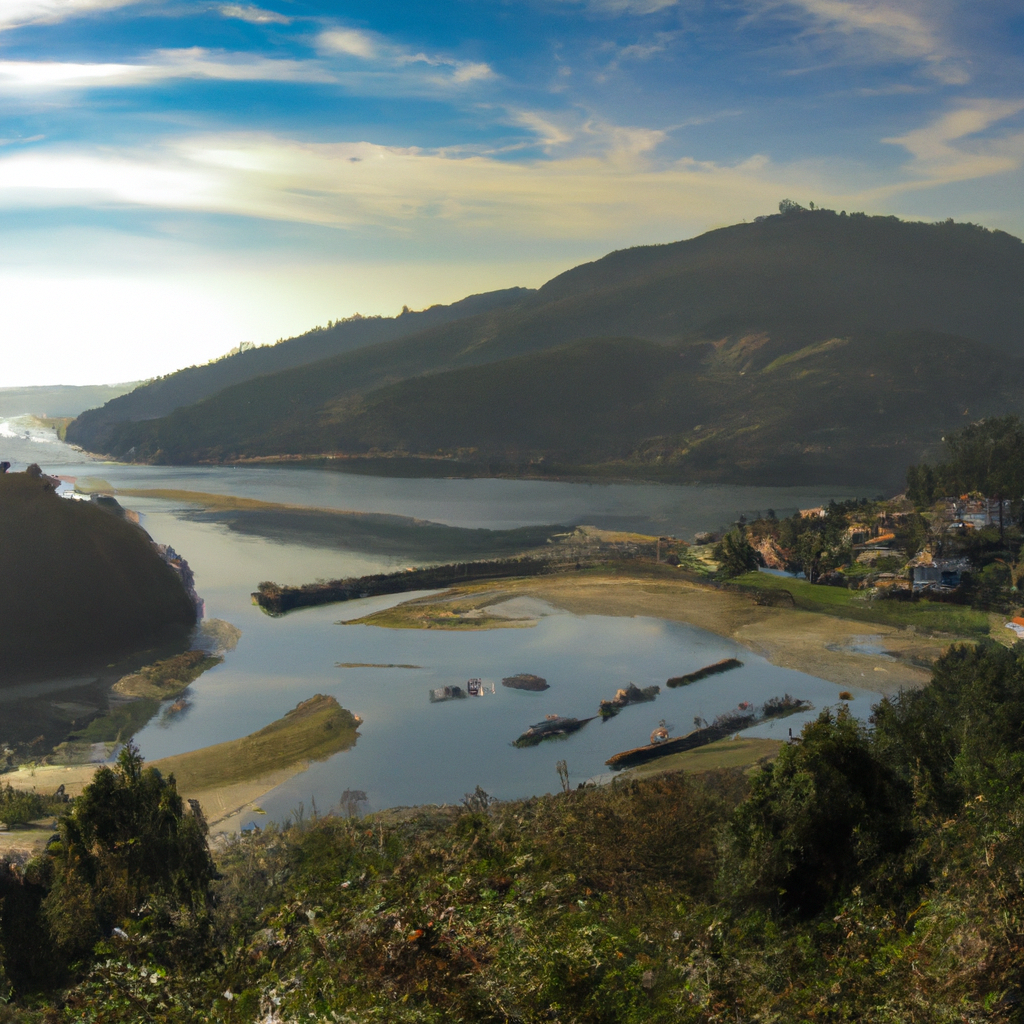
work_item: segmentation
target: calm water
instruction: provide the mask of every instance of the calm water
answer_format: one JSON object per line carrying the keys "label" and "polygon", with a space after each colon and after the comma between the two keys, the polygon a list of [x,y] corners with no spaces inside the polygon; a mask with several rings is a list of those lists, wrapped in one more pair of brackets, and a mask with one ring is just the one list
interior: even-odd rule
{"label": "calm water", "polygon": [[[464,632],[397,630],[335,624],[402,599],[376,598],[268,618],[251,604],[250,593],[259,581],[301,582],[387,570],[409,562],[357,551],[327,550],[239,535],[222,526],[183,519],[172,502],[126,498],[154,539],[171,544],[190,561],[209,617],[225,619],[243,630],[238,648],[191,687],[191,707],[176,718],[157,717],[135,737],[147,759],[154,759],[245,735],[266,725],[314,693],[330,694],[365,720],[356,746],[312,767],[262,802],[271,817],[284,818],[300,803],[332,808],[345,788],[366,790],[373,808],[425,802],[455,802],[477,785],[503,799],[557,789],[556,760],[566,759],[574,783],[604,772],[607,756],[643,743],[662,717],[682,733],[691,729],[695,715],[708,719],[746,699],[756,703],[787,692],[822,706],[836,701],[835,685],[771,665],[739,646],[693,627],[653,619],[571,615],[547,607],[533,628]],[[172,487],[358,511],[396,513],[458,526],[504,528],[543,523],[588,524],[686,536],[733,520],[741,510],[787,510],[854,495],[849,489],[765,489],[738,487],[569,484],[537,481],[381,479],[314,470],[139,467],[84,462],[81,455],[17,421],[0,421],[0,456],[18,464],[37,460],[46,472],[103,477],[116,487]],[[596,720],[566,739],[519,751],[509,743],[548,713],[584,718],[596,713],[598,702],[631,680],[643,687],[732,655],[744,661],[743,669],[677,690],[664,690],[654,703],[630,707],[608,722]],[[430,705],[427,690],[448,683],[464,684],[471,675],[496,684],[496,694]],[[552,687],[541,694],[502,688],[501,678],[523,671],[546,677]],[[751,734],[783,737],[807,715],[756,728]],[[339,662],[416,664],[420,669],[344,669]],[[853,708],[865,716],[875,695],[856,693]]]}

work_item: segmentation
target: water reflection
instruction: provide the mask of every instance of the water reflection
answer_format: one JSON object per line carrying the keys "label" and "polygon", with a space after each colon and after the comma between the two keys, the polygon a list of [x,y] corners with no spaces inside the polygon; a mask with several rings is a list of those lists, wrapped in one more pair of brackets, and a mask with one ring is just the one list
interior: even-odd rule
{"label": "water reflection", "polygon": [[[366,795],[360,806],[381,807],[428,802],[455,802],[477,785],[503,799],[556,790],[555,761],[565,759],[573,784],[602,772],[611,753],[644,743],[660,718],[685,733],[695,717],[710,719],[745,700],[756,703],[787,692],[822,706],[836,700],[835,685],[771,665],[738,645],[693,627],[654,619],[578,616],[531,604],[538,624],[530,628],[468,632],[393,630],[361,625],[337,625],[339,606],[310,609],[272,620],[252,605],[249,595],[262,579],[291,584],[386,571],[408,564],[409,557],[275,541],[195,519],[181,503],[136,497],[127,500],[153,538],[182,552],[192,568],[209,616],[225,620],[242,630],[237,648],[192,685],[180,709],[167,706],[135,737],[148,760],[179,753],[254,733],[317,692],[329,695],[363,718],[358,745],[302,773],[261,802],[272,818],[284,818],[299,804],[336,807],[345,792]],[[598,485],[502,480],[400,480],[309,470],[208,467],[141,467],[86,463],[66,446],[24,437],[6,437],[7,446],[21,445],[12,461],[31,459],[62,475],[104,476],[115,487],[199,490],[309,506],[397,514],[461,527],[507,529],[545,523],[586,524],[684,536],[732,521],[741,511],[773,508],[778,512],[857,495],[853,488],[753,488],[622,484]],[[561,741],[515,750],[510,742],[549,713],[582,718],[596,714],[599,702],[631,681],[644,688],[729,656],[743,659],[744,668],[676,690],[664,689],[654,702],[632,706],[608,721],[598,721]],[[5,708],[26,716],[43,702],[68,717],[96,699],[95,683],[79,680],[28,693],[0,694]],[[487,684],[487,697],[429,704],[429,690],[463,684],[474,676]],[[526,673],[546,678],[551,688],[539,692],[498,686],[503,678]],[[349,620],[416,595],[356,601],[343,607]],[[757,726],[753,734],[782,738],[806,716]],[[874,695],[859,691],[851,705],[865,717]]]}

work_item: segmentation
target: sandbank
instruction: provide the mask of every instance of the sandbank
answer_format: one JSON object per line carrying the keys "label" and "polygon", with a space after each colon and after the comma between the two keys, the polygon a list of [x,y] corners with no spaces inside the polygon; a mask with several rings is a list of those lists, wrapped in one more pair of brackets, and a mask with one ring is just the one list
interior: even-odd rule
{"label": "sandbank", "polygon": [[902,627],[854,620],[799,609],[756,605],[750,593],[702,584],[686,578],[657,577],[618,571],[611,573],[593,572],[502,580],[499,588],[486,583],[453,588],[442,594],[410,601],[355,621],[394,628],[499,628],[511,625],[528,626],[534,622],[502,619],[492,613],[495,605],[517,595],[528,595],[573,613],[624,616],[642,616],[689,623],[735,641],[778,666],[807,673],[845,687],[856,687],[884,694],[926,685],[932,676],[930,666],[957,637],[928,634]]}

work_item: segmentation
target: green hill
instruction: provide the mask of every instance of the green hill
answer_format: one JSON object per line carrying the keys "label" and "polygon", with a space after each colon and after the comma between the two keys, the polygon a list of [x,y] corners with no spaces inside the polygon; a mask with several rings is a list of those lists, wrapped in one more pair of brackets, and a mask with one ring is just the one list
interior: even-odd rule
{"label": "green hill", "polygon": [[101,398],[105,405],[85,412],[69,428],[68,441],[91,450],[102,450],[109,442],[111,427],[116,423],[141,421],[163,416],[182,406],[190,405],[233,385],[263,375],[314,362],[369,345],[381,343],[500,306],[519,302],[532,294],[530,289],[511,288],[472,296],[450,305],[436,305],[420,312],[405,311],[397,317],[355,317],[324,328],[319,327],[277,345],[252,348],[201,366],[193,366],[143,384],[126,394],[106,395]]}
{"label": "green hill", "polygon": [[26,675],[63,672],[96,664],[106,664],[139,649],[181,637],[195,623],[195,610],[176,573],[160,559],[144,530],[90,503],[61,500],[45,480],[27,473],[0,473],[0,624],[0,685]]}
{"label": "green hill", "polygon": [[579,472],[672,479],[758,482],[891,482],[966,417],[1017,408],[1018,357],[1024,356],[1024,244],[1012,236],[969,225],[903,223],[894,218],[803,211],[715,231],[687,241],[618,252],[559,276],[524,301],[312,364],[241,383],[162,419],[114,426],[106,452],[124,458],[162,462],[226,461],[289,455],[334,455],[447,459],[450,472]]}

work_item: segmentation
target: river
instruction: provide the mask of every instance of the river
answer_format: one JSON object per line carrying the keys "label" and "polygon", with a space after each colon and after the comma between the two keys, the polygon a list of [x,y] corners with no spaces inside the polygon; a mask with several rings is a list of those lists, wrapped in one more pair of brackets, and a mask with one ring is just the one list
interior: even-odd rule
{"label": "river", "polygon": [[[270,818],[284,819],[301,804],[331,810],[345,789],[366,791],[372,809],[427,802],[455,802],[479,785],[498,798],[524,797],[557,789],[556,760],[567,760],[572,784],[605,772],[604,760],[617,751],[642,744],[661,718],[681,733],[746,699],[758,703],[787,692],[822,706],[837,699],[834,684],[772,665],[736,644],[694,627],[654,619],[575,615],[538,604],[534,627],[466,632],[390,629],[337,623],[406,598],[375,598],[269,618],[251,604],[250,593],[262,579],[291,583],[372,573],[411,564],[410,558],[284,542],[234,532],[221,524],[197,521],[186,503],[148,498],[125,498],[154,540],[170,544],[189,560],[209,618],[225,619],[243,631],[236,649],[192,685],[187,709],[176,715],[159,714],[134,737],[148,760],[243,736],[268,724],[314,693],[329,694],[364,719],[356,746],[312,767],[269,795],[262,804]],[[30,420],[0,419],[0,457],[20,468],[31,459],[48,472],[73,477],[101,477],[117,488],[167,488],[217,493],[306,506],[397,514],[462,527],[505,529],[536,524],[589,525],[687,537],[770,507],[778,513],[860,495],[853,489],[562,483],[548,481],[401,479],[359,476],[322,469],[124,466],[88,460]],[[663,691],[654,703],[630,707],[608,722],[595,720],[571,737],[526,749],[513,748],[510,741],[549,713],[586,718],[630,680],[643,688],[726,657],[739,657],[744,668],[679,689]],[[481,698],[430,704],[427,691],[447,683],[463,685],[469,677],[483,678],[488,690]],[[500,679],[523,671],[546,677],[551,688],[539,694],[504,688]],[[806,715],[756,727],[750,734],[782,737]],[[853,710],[866,718],[874,694],[855,692]],[[340,668],[339,663],[415,665],[419,668]]]}

